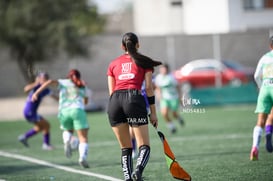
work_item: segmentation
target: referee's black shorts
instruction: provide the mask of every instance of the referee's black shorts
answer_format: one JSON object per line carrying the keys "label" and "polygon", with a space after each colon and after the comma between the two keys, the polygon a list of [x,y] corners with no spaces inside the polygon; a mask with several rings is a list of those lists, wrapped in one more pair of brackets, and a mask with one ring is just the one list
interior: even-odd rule
{"label": "referee's black shorts", "polygon": [[127,89],[129,90],[118,90],[114,92],[113,93],[110,97],[108,105],[108,116],[110,123],[112,127],[116,126],[119,124],[123,123],[127,123],[131,126],[138,126],[148,124],[148,119],[146,105],[145,100],[142,94],[141,95],[141,91],[137,90]]}

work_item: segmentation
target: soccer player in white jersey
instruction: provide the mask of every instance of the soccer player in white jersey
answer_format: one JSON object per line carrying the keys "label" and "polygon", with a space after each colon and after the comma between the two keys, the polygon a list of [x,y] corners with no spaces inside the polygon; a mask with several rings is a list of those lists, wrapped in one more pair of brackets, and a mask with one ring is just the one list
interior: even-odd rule
{"label": "soccer player in white jersey", "polygon": [[87,104],[87,89],[85,85],[84,81],[81,80],[81,76],[79,71],[75,69],[71,69],[66,79],[50,80],[46,82],[33,94],[32,99],[36,100],[41,91],[50,85],[54,85],[58,86],[59,90],[59,112],[58,116],[61,126],[63,130],[63,138],[65,154],[69,159],[72,155],[72,151],[70,143],[74,130],[76,131],[79,139],[79,164],[85,168],[88,168],[89,166],[87,162],[88,148],[88,132],[89,126],[87,120],[86,113],[84,109],[84,105]]}
{"label": "soccer player in white jersey", "polygon": [[178,83],[170,72],[169,70],[169,66],[166,64],[160,66],[159,73],[155,78],[155,83],[157,95],[160,101],[160,109],[161,113],[165,120],[167,124],[167,126],[170,130],[172,134],[176,132],[176,127],[173,121],[172,120],[171,115],[174,119],[178,120],[181,125],[184,125],[184,121],[182,117],[180,116],[178,112],[180,103],[181,103],[181,95],[180,88],[178,84]]}
{"label": "soccer player in white jersey", "polygon": [[271,36],[269,43],[271,50],[261,57],[258,63],[254,76],[255,80],[257,84],[260,89],[255,112],[258,113],[258,117],[256,126],[254,127],[253,134],[253,142],[251,151],[250,156],[250,160],[258,160],[259,146],[263,129],[265,126],[266,138],[266,148],[268,152],[273,152],[272,143],[272,118],[273,110],[272,112],[273,100],[273,36]]}

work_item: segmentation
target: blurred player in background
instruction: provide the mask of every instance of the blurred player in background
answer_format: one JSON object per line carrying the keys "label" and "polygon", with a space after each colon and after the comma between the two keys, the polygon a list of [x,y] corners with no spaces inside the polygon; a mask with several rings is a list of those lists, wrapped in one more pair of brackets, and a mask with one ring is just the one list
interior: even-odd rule
{"label": "blurred player in background", "polygon": [[25,105],[24,110],[24,116],[27,121],[32,124],[34,124],[34,127],[26,132],[25,134],[19,136],[18,139],[20,142],[24,144],[24,146],[29,147],[28,140],[30,138],[40,132],[42,132],[44,137],[43,142],[42,149],[47,150],[51,150],[53,149],[50,143],[50,124],[45,118],[40,115],[37,111],[42,101],[45,96],[50,95],[54,98],[56,98],[50,89],[44,89],[33,103],[31,100],[31,98],[34,92],[41,87],[41,85],[49,79],[49,75],[46,73],[39,73],[37,77],[36,78],[35,82],[29,84],[24,87],[24,92],[29,92]]}
{"label": "blurred player in background", "polygon": [[79,71],[75,69],[69,71],[67,78],[68,79],[49,80],[46,82],[32,95],[32,100],[36,101],[39,96],[48,86],[53,85],[58,86],[59,92],[59,112],[58,117],[61,124],[61,128],[63,129],[63,138],[65,154],[69,159],[72,155],[72,149],[70,144],[74,129],[76,131],[79,139],[79,164],[85,168],[90,168],[87,162],[88,150],[88,133],[89,125],[88,125],[86,113],[84,109],[84,105],[88,103],[88,98],[87,89],[83,80],[81,80],[81,75]]}
{"label": "blurred player in background", "polygon": [[172,115],[174,119],[178,120],[181,126],[184,125],[184,121],[182,117],[180,116],[178,112],[181,101],[181,94],[180,87],[178,83],[170,72],[168,64],[165,64],[160,66],[159,70],[159,74],[157,75],[155,79],[156,93],[157,98],[160,100],[160,105],[161,113],[164,118],[171,133],[175,133],[176,131],[176,127],[170,116],[170,114]]}
{"label": "blurred player in background", "polygon": [[[256,82],[259,88],[260,88],[255,112],[258,113],[258,117],[256,126],[254,127],[253,134],[253,142],[251,151],[250,156],[250,160],[258,160],[259,145],[260,143],[263,129],[265,125],[266,139],[266,148],[268,152],[273,152],[272,143],[272,133],[273,127],[272,129],[273,112],[272,108],[273,104],[273,36],[271,36],[269,43],[271,51],[262,56],[258,63],[254,76]],[[271,110],[271,115],[270,113]]]}
{"label": "blurred player in background", "polygon": [[[132,146],[133,150],[132,151],[132,155],[133,159],[137,158],[138,154],[137,149],[137,145],[134,133],[131,127],[130,128],[130,134],[132,138]],[[146,91],[145,80],[142,84],[141,89],[141,93],[144,97],[146,105],[146,107],[148,115],[149,117],[150,111],[150,107],[147,96]],[[155,89],[154,80],[154,76],[152,76],[153,89]]]}

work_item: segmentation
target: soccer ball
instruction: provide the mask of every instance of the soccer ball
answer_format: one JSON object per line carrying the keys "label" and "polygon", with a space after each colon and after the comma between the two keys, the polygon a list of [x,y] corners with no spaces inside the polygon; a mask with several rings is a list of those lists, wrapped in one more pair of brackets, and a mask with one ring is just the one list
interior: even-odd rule
{"label": "soccer ball", "polygon": [[72,136],[70,141],[70,145],[72,150],[77,150],[79,145],[79,140],[76,136]]}

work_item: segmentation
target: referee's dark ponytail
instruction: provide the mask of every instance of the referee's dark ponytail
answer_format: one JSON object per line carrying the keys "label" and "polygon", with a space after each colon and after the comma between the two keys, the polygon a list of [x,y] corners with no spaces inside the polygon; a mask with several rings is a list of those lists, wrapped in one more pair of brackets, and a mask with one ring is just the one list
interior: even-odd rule
{"label": "referee's dark ponytail", "polygon": [[147,68],[153,69],[153,67],[163,64],[161,62],[157,61],[154,60],[147,56],[141,54],[137,52],[137,50],[136,45],[139,43],[138,38],[134,33],[130,32],[129,32],[125,34],[124,33],[122,40],[122,44],[125,48],[125,49],[133,59],[137,65],[141,67],[146,69]]}

